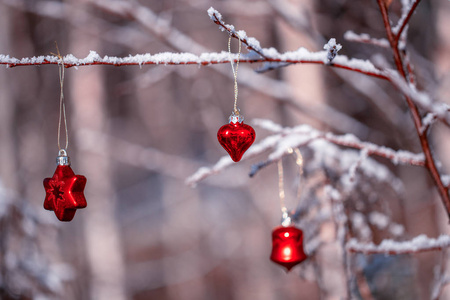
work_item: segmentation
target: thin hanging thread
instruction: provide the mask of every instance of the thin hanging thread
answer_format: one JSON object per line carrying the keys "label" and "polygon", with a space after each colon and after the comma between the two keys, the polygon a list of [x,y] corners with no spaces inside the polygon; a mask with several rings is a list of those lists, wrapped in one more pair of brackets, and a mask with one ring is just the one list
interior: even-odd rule
{"label": "thin hanging thread", "polygon": [[301,191],[303,172],[303,157],[299,149],[297,148],[293,149],[293,150],[296,155],[296,163],[299,168],[299,175],[298,184],[297,195],[297,199],[299,199],[301,195]]}
{"label": "thin hanging thread", "polygon": [[[289,212],[286,206],[285,194],[284,183],[284,173],[283,166],[281,158],[278,162],[278,174],[279,182],[278,180],[279,192],[280,204],[282,213],[285,215]],[[289,154],[295,153],[296,157],[296,161],[295,161],[299,169],[299,185],[297,191],[297,198],[300,198],[301,192],[301,186],[300,181],[303,175],[303,157],[299,149],[297,148],[293,149],[289,147],[288,152]]]}
{"label": "thin hanging thread", "polygon": [[[64,81],[64,69],[65,69],[63,57],[61,56],[57,45],[56,44],[57,51],[57,55],[59,59],[58,65],[59,67],[60,90],[60,103],[59,112],[58,135],[58,147],[60,152],[63,150],[67,150],[68,146],[69,139],[68,134],[67,119],[65,105],[63,89]],[[61,148],[60,142],[61,138],[61,127],[62,121],[64,121],[65,137],[65,147]]]}
{"label": "thin hanging thread", "polygon": [[241,52],[241,41],[240,36],[239,36],[236,31],[235,35],[239,40],[239,46],[238,55],[236,63],[236,68],[234,68],[234,65],[231,53],[231,42],[232,34],[229,35],[228,46],[228,48],[230,60],[231,65],[234,78],[234,97],[235,95],[234,104],[234,113],[235,115],[239,115],[239,111],[237,108],[238,87],[237,82],[237,75],[239,63]]}
{"label": "thin hanging thread", "polygon": [[279,194],[281,210],[283,214],[286,214],[287,212],[287,208],[285,203],[285,199],[284,180],[284,173],[283,168],[282,161],[281,158],[278,162],[278,175],[279,181],[278,179]]}

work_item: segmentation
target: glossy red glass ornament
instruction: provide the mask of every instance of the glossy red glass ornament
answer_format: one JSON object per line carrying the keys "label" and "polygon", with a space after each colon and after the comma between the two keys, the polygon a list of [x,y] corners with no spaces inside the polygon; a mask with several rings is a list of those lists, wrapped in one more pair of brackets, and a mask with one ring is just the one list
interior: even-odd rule
{"label": "glossy red glass ornament", "polygon": [[229,124],[223,125],[219,130],[217,135],[218,140],[221,145],[229,154],[233,161],[237,162],[240,161],[243,155],[248,148],[252,145],[255,140],[256,135],[254,129],[250,126],[242,122],[231,120]]}
{"label": "glossy red glass ornament", "polygon": [[272,261],[284,267],[289,271],[296,265],[307,259],[307,255],[304,253],[303,246],[303,231],[293,226],[285,227],[281,226],[274,229],[272,233],[272,252],[270,258]]}
{"label": "glossy red glass ornament", "polygon": [[69,165],[58,165],[52,178],[45,178],[43,182],[46,193],[45,201],[43,206],[47,210],[54,211],[57,217],[60,221],[71,221],[73,218],[77,209],[85,208],[87,204],[84,194],[84,190],[87,180],[85,176],[75,174]]}

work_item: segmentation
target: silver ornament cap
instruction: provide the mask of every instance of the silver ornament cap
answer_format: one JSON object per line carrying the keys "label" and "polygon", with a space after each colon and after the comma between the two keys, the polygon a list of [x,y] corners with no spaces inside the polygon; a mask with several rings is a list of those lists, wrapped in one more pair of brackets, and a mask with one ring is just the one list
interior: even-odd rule
{"label": "silver ornament cap", "polygon": [[282,216],[281,224],[284,228],[285,227],[291,226],[292,222],[292,220],[288,212],[287,211],[283,211]]}
{"label": "silver ornament cap", "polygon": [[229,123],[242,123],[244,120],[244,116],[239,113],[239,109],[235,110],[237,111],[233,111],[229,118]]}
{"label": "silver ornament cap", "polygon": [[70,159],[67,154],[67,151],[64,149],[60,149],[57,157],[56,160],[57,165],[62,166],[69,166],[70,164]]}

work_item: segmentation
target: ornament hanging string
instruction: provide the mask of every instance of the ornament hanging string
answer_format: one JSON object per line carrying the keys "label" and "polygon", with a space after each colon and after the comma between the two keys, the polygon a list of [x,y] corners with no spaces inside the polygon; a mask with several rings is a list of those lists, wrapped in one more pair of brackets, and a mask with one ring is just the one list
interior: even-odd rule
{"label": "ornament hanging string", "polygon": [[[283,226],[289,226],[291,222],[286,204],[285,196],[284,181],[284,172],[283,168],[282,159],[278,160],[278,176],[279,180],[278,181],[279,193],[280,203],[282,215],[282,222]],[[303,173],[303,158],[301,153],[298,148],[293,149],[289,147],[288,152],[289,154],[296,153],[296,163],[299,169],[299,183],[297,191],[297,198],[300,198],[301,190],[300,180],[301,180]]]}
{"label": "ornament hanging string", "polygon": [[286,205],[285,200],[284,180],[284,174],[282,161],[281,158],[278,162],[278,179],[279,194],[281,210],[284,218],[284,216],[288,214]]}
{"label": "ornament hanging string", "polygon": [[231,65],[234,78],[234,113],[235,115],[239,115],[239,111],[237,107],[238,88],[237,81],[237,75],[239,63],[241,52],[241,41],[240,37],[236,31],[235,33],[235,37],[236,35],[239,41],[239,47],[237,59],[236,64],[236,68],[234,68],[234,61],[231,54],[231,39],[233,34],[230,33],[228,43],[228,49],[230,60]]}
{"label": "ornament hanging string", "polygon": [[298,179],[297,198],[298,199],[300,198],[302,190],[302,186],[303,168],[303,157],[299,149],[297,148],[291,149],[293,148],[289,148],[288,151],[290,153],[295,153],[296,155],[295,161],[298,167],[298,174],[299,178]]}
{"label": "ornament hanging string", "polygon": [[[56,44],[58,53],[57,55],[59,59],[58,65],[59,67],[60,90],[60,103],[59,112],[58,135],[58,146],[60,154],[65,153],[68,147],[69,138],[68,135],[67,119],[65,106],[64,93],[63,89],[64,85],[64,69],[65,69],[63,57],[61,56],[58,48]],[[61,142],[60,144],[61,136],[61,130],[62,122],[64,122],[65,136],[65,145],[62,149],[61,147]]]}

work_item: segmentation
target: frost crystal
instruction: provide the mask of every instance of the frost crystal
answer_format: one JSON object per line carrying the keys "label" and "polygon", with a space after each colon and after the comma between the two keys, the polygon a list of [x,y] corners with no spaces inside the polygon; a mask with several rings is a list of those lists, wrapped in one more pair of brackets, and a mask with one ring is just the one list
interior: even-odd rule
{"label": "frost crystal", "polygon": [[339,50],[342,49],[342,45],[336,43],[336,39],[335,38],[331,38],[328,42],[329,43],[325,44],[323,48],[326,50],[327,50],[327,55],[328,63],[331,63],[332,61],[336,56]]}

